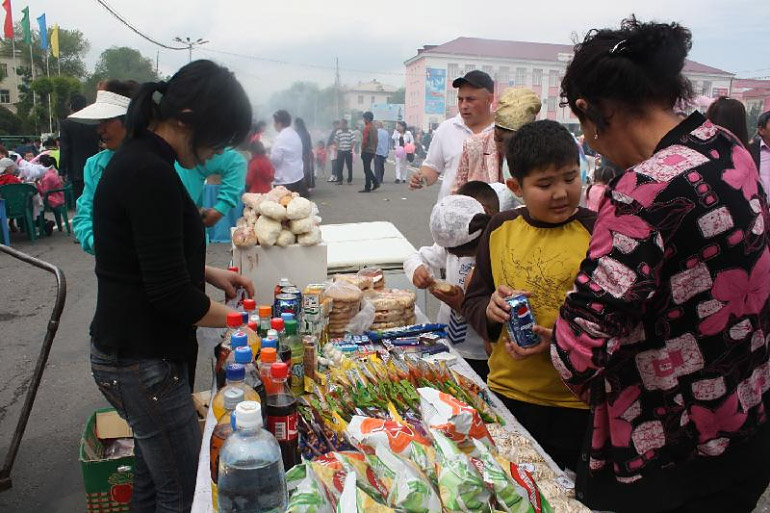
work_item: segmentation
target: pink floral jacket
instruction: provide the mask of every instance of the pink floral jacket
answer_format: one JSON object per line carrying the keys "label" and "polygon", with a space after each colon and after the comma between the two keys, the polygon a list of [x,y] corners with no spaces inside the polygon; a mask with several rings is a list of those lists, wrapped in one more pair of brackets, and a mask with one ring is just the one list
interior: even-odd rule
{"label": "pink floral jacket", "polygon": [[503,182],[503,178],[494,139],[494,130],[489,130],[480,134],[473,135],[465,140],[456,175],[455,182],[451,190],[452,194],[469,181],[481,181],[487,183]]}
{"label": "pink floral jacket", "polygon": [[567,384],[590,401],[593,419],[590,451],[584,456],[589,476],[609,472],[620,482],[631,483],[643,478],[647,469],[666,468],[692,458],[717,456],[730,450],[731,445],[750,439],[766,421],[770,384],[770,236],[768,232],[768,204],[759,191],[758,173],[751,157],[737,139],[695,113],[663,138],[653,156],[625,173],[611,185],[611,197],[601,205],[586,259],[555,325],[551,354],[553,363]]}

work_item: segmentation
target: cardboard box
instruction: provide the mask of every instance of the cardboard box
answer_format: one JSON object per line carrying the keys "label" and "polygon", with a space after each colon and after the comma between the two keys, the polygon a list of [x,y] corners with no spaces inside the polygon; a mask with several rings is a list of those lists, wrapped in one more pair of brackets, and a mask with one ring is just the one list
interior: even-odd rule
{"label": "cardboard box", "polygon": [[104,459],[104,440],[134,436],[130,428],[114,409],[108,408],[95,411],[87,420],[81,441],[79,455],[86,493],[88,513],[102,513],[131,512],[130,501],[133,491],[133,477],[134,459],[133,455],[115,459]]}

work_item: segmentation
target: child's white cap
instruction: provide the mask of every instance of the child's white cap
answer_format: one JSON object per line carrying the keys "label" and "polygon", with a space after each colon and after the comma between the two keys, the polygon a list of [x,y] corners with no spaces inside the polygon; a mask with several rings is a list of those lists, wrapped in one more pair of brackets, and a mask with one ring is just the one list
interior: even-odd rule
{"label": "child's white cap", "polygon": [[434,240],[439,246],[446,248],[455,248],[468,243],[480,237],[482,230],[470,233],[469,226],[472,219],[478,214],[485,214],[483,206],[475,199],[468,196],[458,195],[449,195],[440,200],[433,208],[430,219],[430,230]]}

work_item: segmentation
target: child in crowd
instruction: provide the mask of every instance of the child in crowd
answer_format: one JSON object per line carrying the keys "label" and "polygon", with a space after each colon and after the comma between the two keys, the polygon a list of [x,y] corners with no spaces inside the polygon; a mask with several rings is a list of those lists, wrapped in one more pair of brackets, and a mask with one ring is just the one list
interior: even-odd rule
{"label": "child in crowd", "polygon": [[[64,204],[65,200],[63,192],[56,192],[49,194],[46,199],[45,195],[48,191],[63,188],[63,183],[56,167],[56,162],[54,158],[49,155],[41,155],[39,158],[39,164],[46,169],[36,184],[41,197],[45,199],[46,206],[52,209],[57,208]],[[48,219],[45,223],[46,234],[51,235],[54,223]]]}
{"label": "child in crowd", "polygon": [[252,157],[249,163],[246,178],[246,191],[252,193],[266,193],[270,191],[275,174],[275,170],[266,153],[265,147],[261,141],[255,141],[250,143],[250,150]]}
{"label": "child in crowd", "polygon": [[316,171],[320,170],[324,178],[326,175],[326,167],[327,155],[326,146],[324,141],[318,141],[315,151],[316,167]]}
{"label": "child in crowd", "polygon": [[[438,323],[448,324],[448,340],[481,378],[486,380],[488,372],[485,338],[467,325],[460,312],[467,280],[475,264],[475,256],[481,235],[491,216],[499,212],[500,199],[490,184],[478,181],[471,181],[462,186],[455,195],[447,196],[434,207],[430,221],[431,232],[435,242],[433,246],[425,246],[405,260],[404,267],[405,273],[415,286],[421,289],[427,289],[442,302],[437,318]],[[446,270],[446,280],[451,289],[445,291],[435,285],[441,269]]]}
{"label": "child in crowd", "polygon": [[586,207],[593,211],[598,212],[600,203],[606,192],[609,183],[619,174],[614,166],[602,166],[594,172],[594,182],[586,189]]}
{"label": "child in crowd", "polygon": [[11,158],[5,157],[0,160],[0,186],[8,184],[16,184],[21,183],[21,180],[16,176],[18,172],[18,168],[15,163]]}
{"label": "child in crowd", "polygon": [[516,196],[523,198],[524,207],[499,214],[492,219],[480,241],[475,271],[466,293],[462,311],[469,324],[477,333],[493,342],[493,350],[489,360],[489,385],[514,415],[561,467],[576,468],[589,418],[588,407],[565,386],[550,360],[548,342],[543,338],[537,345],[525,349],[509,338],[505,326],[510,318],[510,309],[505,300],[518,293],[527,293],[537,325],[535,334],[544,334],[543,328],[552,328],[562,305],[575,280],[581,261],[585,257],[596,215],[588,209],[578,207],[582,191],[578,150],[569,131],[557,122],[545,120],[524,125],[507,145],[506,155],[513,178],[507,183]]}

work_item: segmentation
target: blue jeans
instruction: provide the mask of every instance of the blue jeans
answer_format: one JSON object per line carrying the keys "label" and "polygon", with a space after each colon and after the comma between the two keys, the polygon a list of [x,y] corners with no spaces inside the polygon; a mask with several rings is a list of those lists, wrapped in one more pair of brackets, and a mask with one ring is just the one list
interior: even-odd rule
{"label": "blue jeans", "polygon": [[202,439],[196,411],[191,397],[186,363],[161,359],[127,357],[102,351],[91,344],[91,366],[94,379],[101,392],[133,430],[135,445],[134,489],[132,499],[132,513],[171,513],[190,512],[195,488],[199,453]]}

